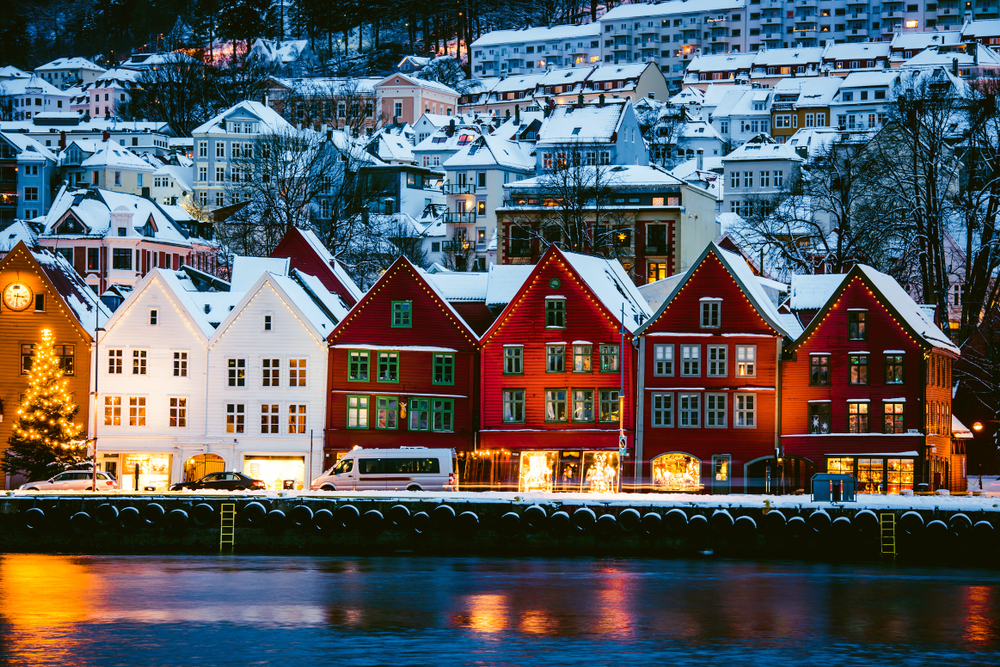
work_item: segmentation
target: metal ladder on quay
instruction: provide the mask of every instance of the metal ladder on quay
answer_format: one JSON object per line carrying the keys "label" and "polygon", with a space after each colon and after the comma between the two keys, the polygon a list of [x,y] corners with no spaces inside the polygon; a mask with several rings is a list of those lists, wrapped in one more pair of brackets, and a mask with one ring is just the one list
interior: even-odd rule
{"label": "metal ladder on quay", "polygon": [[235,503],[225,503],[221,505],[220,546],[220,553],[228,547],[231,552],[234,549],[235,539],[235,527],[236,507]]}
{"label": "metal ladder on quay", "polygon": [[895,519],[895,514],[891,512],[884,512],[880,514],[880,531],[881,553],[883,556],[891,554],[894,559],[896,555],[896,542]]}

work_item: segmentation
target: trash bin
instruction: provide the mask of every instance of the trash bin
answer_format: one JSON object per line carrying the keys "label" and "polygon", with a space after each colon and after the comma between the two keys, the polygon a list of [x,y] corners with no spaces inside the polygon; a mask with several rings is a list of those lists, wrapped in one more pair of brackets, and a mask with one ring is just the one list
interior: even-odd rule
{"label": "trash bin", "polygon": [[918,483],[917,486],[917,492],[929,492],[929,484],[927,483]]}
{"label": "trash bin", "polygon": [[293,478],[292,480],[283,480],[283,490],[294,490],[296,482]]}

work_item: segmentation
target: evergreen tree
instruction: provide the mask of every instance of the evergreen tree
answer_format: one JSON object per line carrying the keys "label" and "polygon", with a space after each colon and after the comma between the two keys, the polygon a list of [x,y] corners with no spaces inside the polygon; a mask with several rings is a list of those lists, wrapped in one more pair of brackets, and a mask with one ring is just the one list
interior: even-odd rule
{"label": "evergreen tree", "polygon": [[52,474],[53,463],[71,466],[82,461],[86,455],[86,443],[80,440],[85,426],[74,422],[80,406],[73,402],[59,359],[54,353],[52,331],[44,329],[41,342],[36,348],[28,378],[29,384],[12,426],[12,432],[1,468],[11,474],[25,473],[30,479],[45,479]]}

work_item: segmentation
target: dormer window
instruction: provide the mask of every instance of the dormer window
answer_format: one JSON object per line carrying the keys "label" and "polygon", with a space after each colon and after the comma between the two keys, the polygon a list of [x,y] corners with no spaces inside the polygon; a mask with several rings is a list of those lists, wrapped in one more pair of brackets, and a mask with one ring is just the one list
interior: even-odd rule
{"label": "dormer window", "polygon": [[700,328],[719,328],[721,320],[721,299],[709,298],[703,298],[701,301],[701,317]]}
{"label": "dormer window", "polygon": [[125,237],[126,235],[126,228],[122,227],[117,228],[117,233],[119,237]]}

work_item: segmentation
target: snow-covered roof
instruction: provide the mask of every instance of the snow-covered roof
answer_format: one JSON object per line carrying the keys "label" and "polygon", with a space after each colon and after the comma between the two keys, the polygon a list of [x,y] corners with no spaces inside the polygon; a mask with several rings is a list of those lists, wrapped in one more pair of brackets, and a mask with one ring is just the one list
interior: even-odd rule
{"label": "snow-covered roof", "polygon": [[192,169],[176,165],[163,165],[156,169],[153,176],[168,176],[174,180],[179,188],[186,191],[193,191],[192,181],[193,181]]}
{"label": "snow-covered roof", "polygon": [[[206,289],[204,283],[197,283],[191,279],[191,272],[188,266],[176,271],[159,268],[152,269],[137,287],[136,292],[143,283],[157,278],[176,296],[178,301],[202,335],[205,343],[211,337],[219,323],[225,319],[244,293],[240,291],[233,292],[225,281],[214,281],[218,284]],[[120,307],[117,312],[123,312]]]}
{"label": "snow-covered roof", "polygon": [[[657,187],[668,185],[679,185],[683,182],[664,169],[655,165],[648,166],[636,165],[616,165],[608,167],[581,166],[579,178],[584,182],[594,182],[595,178],[588,171],[602,170],[601,177],[608,186],[613,187],[627,186],[635,188],[644,186]],[[549,186],[551,177],[547,175],[540,176],[510,183],[507,187],[514,189],[533,189]]]}
{"label": "snow-covered roof", "polygon": [[24,134],[15,132],[0,132],[0,134],[11,143],[16,146],[19,152],[18,161],[46,160],[56,161],[57,157],[50,149],[44,146],[37,140]]}
{"label": "snow-covered roof", "polygon": [[[959,66],[994,67],[1000,66],[1000,56],[990,48],[977,42],[969,42],[958,46],[946,47],[928,47],[902,63],[901,68],[911,68],[933,66],[951,67],[956,60]],[[971,53],[972,48],[976,50],[975,54]]]}
{"label": "snow-covered roof", "polygon": [[985,20],[972,20],[967,22],[963,27],[961,32],[963,37],[974,37],[979,38],[993,36],[1000,36],[1000,20],[994,19],[989,19]]}
{"label": "snow-covered roof", "polygon": [[449,136],[450,129],[446,127],[437,130],[415,146],[412,150],[414,154],[431,153],[439,153],[459,150],[462,146],[469,145],[482,134],[482,130],[477,126],[456,125],[454,132]]}
{"label": "snow-covered roof", "polygon": [[211,133],[226,133],[225,120],[231,116],[244,112],[259,119],[262,125],[261,132],[288,130],[294,129],[282,116],[269,107],[261,103],[253,101],[243,101],[224,111],[192,131],[192,135]]}
{"label": "snow-covered roof", "polygon": [[750,85],[744,84],[710,84],[704,92],[702,103],[703,107],[715,108],[721,105],[724,98],[731,94],[736,95],[741,94],[752,89]]}
{"label": "snow-covered roof", "polygon": [[20,220],[14,220],[11,224],[0,230],[0,253],[5,253],[11,251],[22,240],[29,249],[37,247],[37,235],[33,229],[24,221]]}
{"label": "snow-covered roof", "polygon": [[410,143],[400,136],[384,133],[378,133],[372,138],[367,147],[368,152],[387,164],[411,164],[415,163],[413,148]]}
{"label": "snow-covered roof", "polygon": [[82,327],[93,337],[97,326],[103,326],[111,314],[108,309],[86,283],[70,262],[60,254],[44,249],[30,251]]}
{"label": "snow-covered roof", "polygon": [[856,88],[888,86],[892,84],[893,80],[899,75],[898,71],[871,71],[867,72],[853,72],[843,79],[841,86],[841,90],[849,88]]}
{"label": "snow-covered roof", "polygon": [[534,269],[534,265],[498,265],[490,264],[488,271],[489,276],[486,293],[486,305],[491,308],[503,308],[512,300]]}
{"label": "snow-covered roof", "polygon": [[600,23],[590,23],[582,25],[558,25],[550,27],[541,27],[516,30],[499,30],[488,33],[477,39],[471,44],[471,48],[483,47],[516,43],[597,37],[600,33]]}
{"label": "snow-covered roof", "polygon": [[0,67],[0,78],[4,79],[19,78],[30,78],[30,74],[27,72],[11,65]]}
{"label": "snow-covered roof", "polygon": [[29,78],[17,78],[4,80],[0,81],[0,95],[15,96],[28,94],[33,95],[40,95],[66,97],[70,96],[67,92],[59,89],[36,75],[33,75]]}
{"label": "snow-covered roof", "polygon": [[687,68],[687,72],[721,72],[738,70],[743,69],[749,70],[755,62],[756,54],[750,53],[748,54],[724,54],[702,55],[695,57],[690,63]]}
{"label": "snow-covered roof", "polygon": [[617,259],[567,252],[561,253],[581,278],[614,317],[620,320],[624,311],[624,325],[630,332],[634,332],[653,314],[648,304],[624,269],[622,265]]}
{"label": "snow-covered roof", "polygon": [[791,275],[791,282],[789,306],[793,311],[804,310],[819,310],[828,302],[830,298],[837,290],[845,278],[845,274],[803,275]]}
{"label": "snow-covered roof", "polygon": [[263,273],[268,272],[278,275],[287,276],[290,268],[290,259],[286,258],[252,257],[236,255],[233,260],[231,283],[233,291],[244,292],[249,289],[260,278]]}
{"label": "snow-covered roof", "polygon": [[490,278],[490,272],[455,272],[429,273],[421,271],[424,277],[429,283],[433,283],[440,294],[449,302],[466,301],[486,301],[488,285]]}
{"label": "snow-covered roof", "polygon": [[842,81],[841,77],[797,78],[790,77],[778,81],[773,88],[776,102],[781,98],[788,99],[792,94],[796,96],[794,104],[798,107],[828,106],[840,88]]}
{"label": "snow-covered roof", "polygon": [[639,63],[641,64],[623,65],[614,65],[610,64],[602,65],[596,68],[587,80],[596,82],[626,80],[631,79],[636,79],[649,67],[657,67],[652,63]]}
{"label": "snow-covered roof", "polygon": [[678,1],[658,3],[637,3],[620,5],[609,11],[601,17],[601,22],[685,13],[696,13],[735,10],[745,7],[745,0],[682,0]]}
{"label": "snow-covered roof", "polygon": [[760,50],[753,56],[753,67],[808,64],[813,63],[817,64],[821,61],[824,51],[823,47],[797,47],[793,48],[780,48]]}
{"label": "snow-covered roof", "polygon": [[99,144],[98,150],[80,163],[82,168],[108,168],[123,169],[153,173],[155,170],[153,166],[116,142],[108,141]]}
{"label": "snow-covered roof", "polygon": [[959,439],[973,439],[974,436],[971,430],[967,427],[952,413],[951,431],[954,438]]}
{"label": "snow-covered roof", "polygon": [[[892,51],[903,50],[917,51],[932,45],[949,44],[956,44],[962,41],[962,31],[936,31],[929,32],[895,33],[889,47]],[[994,21],[997,25],[998,34],[1000,34],[1000,21]],[[970,24],[981,23],[975,21]]]}
{"label": "snow-covered roof", "polygon": [[308,48],[308,40],[291,40],[281,41],[258,38],[254,43],[251,49],[252,53],[265,57],[271,61],[286,64],[293,62]]}
{"label": "snow-covered roof", "polygon": [[299,231],[303,237],[320,257],[330,266],[336,276],[356,301],[360,300],[364,294],[358,287],[353,280],[340,263],[319,239],[312,230],[304,229],[299,228]]}
{"label": "snow-covered roof", "polygon": [[[155,227],[152,238],[159,242],[190,248],[190,243],[185,232],[156,202],[133,194],[93,188],[77,189],[63,186],[56,195],[52,205],[44,218],[44,237],[69,239],[75,237],[104,237],[112,232],[112,212],[125,211],[131,214],[132,233],[141,236],[144,227],[151,218]],[[70,213],[88,229],[76,234],[57,234],[54,227]]]}
{"label": "snow-covered roof", "polygon": [[394,82],[398,79],[403,79],[409,84],[414,85],[444,93],[458,97],[459,93],[451,87],[439,82],[408,75],[398,72],[385,77],[377,84],[379,87],[388,86],[399,85]]}
{"label": "snow-covered roof", "polygon": [[155,66],[183,63],[196,64],[200,62],[197,59],[181,51],[161,53],[135,53],[131,55],[121,63],[121,66],[145,69],[153,68]]}
{"label": "snow-covered roof", "polygon": [[725,156],[722,160],[724,164],[728,162],[737,161],[780,160],[787,160],[798,162],[805,161],[795,151],[794,147],[788,144],[768,143],[749,141]]}
{"label": "snow-covered roof", "polygon": [[499,166],[528,171],[535,171],[535,161],[530,154],[530,149],[515,142],[485,135],[478,138],[467,146],[460,148],[458,152],[447,159],[443,164],[446,169]]}
{"label": "snow-covered roof", "polygon": [[687,105],[701,105],[705,99],[705,95],[700,89],[688,86],[683,88],[680,92],[669,98],[670,103],[676,106]]}
{"label": "snow-covered roof", "polygon": [[828,45],[822,54],[823,60],[874,60],[887,58],[890,51],[890,44],[885,42],[863,42],[859,43],[837,43]]}
{"label": "snow-covered roof", "polygon": [[361,78],[325,77],[290,78],[272,77],[271,81],[283,87],[303,95],[329,95],[333,96],[346,94],[365,95],[375,95],[375,86],[383,79],[370,77]]}
{"label": "snow-covered roof", "polygon": [[610,142],[618,129],[631,102],[626,101],[612,101],[603,105],[597,104],[585,104],[581,106],[574,104],[556,105],[547,119],[543,122],[538,138],[539,143]]}
{"label": "snow-covered roof", "polygon": [[74,69],[83,69],[104,72],[103,68],[84,58],[80,57],[74,57],[70,58],[62,57],[35,68],[35,72]]}

